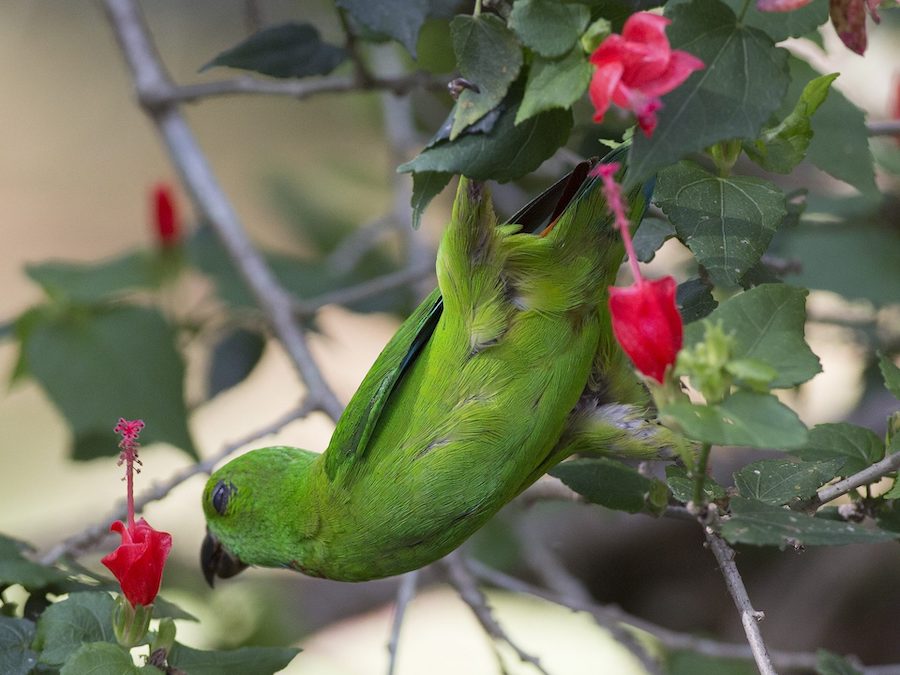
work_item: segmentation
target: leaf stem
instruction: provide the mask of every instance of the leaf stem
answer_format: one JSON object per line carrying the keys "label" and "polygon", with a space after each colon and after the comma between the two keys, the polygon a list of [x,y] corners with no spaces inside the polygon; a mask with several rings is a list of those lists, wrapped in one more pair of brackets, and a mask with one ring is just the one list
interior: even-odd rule
{"label": "leaf stem", "polygon": [[750,0],[744,0],[743,4],[737,18],[739,23],[743,21],[745,15],[749,8]]}
{"label": "leaf stem", "polygon": [[704,443],[700,450],[695,467],[693,499],[694,506],[698,508],[706,502],[704,492],[704,488],[709,456],[711,448],[711,443]]}
{"label": "leaf stem", "polygon": [[476,0],[474,9],[473,14],[474,18],[480,16],[482,9],[482,0]]}

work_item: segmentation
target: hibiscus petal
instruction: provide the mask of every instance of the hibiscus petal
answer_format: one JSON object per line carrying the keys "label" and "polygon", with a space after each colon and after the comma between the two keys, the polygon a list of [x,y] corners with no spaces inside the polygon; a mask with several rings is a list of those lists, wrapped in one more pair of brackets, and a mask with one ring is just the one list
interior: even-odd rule
{"label": "hibiscus petal", "polygon": [[599,67],[620,61],[625,45],[623,38],[617,34],[611,34],[605,38],[589,57],[589,62]]}
{"label": "hibiscus petal", "polygon": [[626,41],[641,43],[660,52],[669,53],[670,45],[664,29],[672,22],[668,18],[647,12],[638,12],[631,15],[626,21],[623,27],[622,36]]}
{"label": "hibiscus petal", "polygon": [[641,86],[642,93],[649,97],[655,98],[670,92],[684,82],[692,72],[705,68],[705,64],[699,58],[685,51],[676,50],[672,52],[667,67],[656,79]]}
{"label": "hibiscus petal", "polygon": [[757,0],[756,6],[759,11],[770,12],[786,12],[793,11],[807,5],[812,0]]}
{"label": "hibiscus petal", "polygon": [[598,68],[594,72],[589,88],[589,97],[595,109],[593,120],[600,123],[609,107],[612,94],[619,83],[624,67],[619,63],[612,63]]}
{"label": "hibiscus petal", "polygon": [[863,55],[867,47],[866,22],[866,5],[865,0],[831,0],[830,5],[830,16],[835,29],[842,42],[850,49],[858,54]]}

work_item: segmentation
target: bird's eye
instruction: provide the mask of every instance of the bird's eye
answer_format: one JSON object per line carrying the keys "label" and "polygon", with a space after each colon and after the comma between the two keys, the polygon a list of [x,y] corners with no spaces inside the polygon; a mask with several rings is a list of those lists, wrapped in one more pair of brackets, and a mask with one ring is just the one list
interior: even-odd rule
{"label": "bird's eye", "polygon": [[214,488],[212,495],[212,505],[219,514],[224,516],[226,512],[230,496],[237,491],[233,484],[225,481],[219,481]]}

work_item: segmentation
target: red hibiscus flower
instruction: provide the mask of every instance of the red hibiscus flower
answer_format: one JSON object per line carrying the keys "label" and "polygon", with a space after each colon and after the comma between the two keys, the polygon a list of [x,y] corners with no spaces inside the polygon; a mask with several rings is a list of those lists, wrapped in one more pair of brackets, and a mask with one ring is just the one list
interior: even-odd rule
{"label": "red hibiscus flower", "polygon": [[613,287],[609,289],[609,306],[611,314],[613,331],[620,345],[640,372],[662,383],[668,368],[673,364],[682,345],[683,335],[682,321],[675,302],[676,282],[670,275],[657,280],[640,279],[630,287],[623,288]]}
{"label": "red hibiscus flower", "polygon": [[148,606],[153,603],[159,591],[163,569],[172,545],[172,538],[170,534],[153,529],[142,517],[130,528],[120,521],[114,521],[109,529],[119,533],[122,538],[120,545],[111,553],[100,560],[116,577],[126,598],[133,607],[139,605]]}
{"label": "red hibiscus flower", "polygon": [[111,524],[110,530],[121,534],[121,543],[113,552],[102,558],[101,562],[116,576],[125,597],[133,608],[139,606],[148,607],[153,603],[159,591],[163,569],[172,546],[172,538],[170,534],[153,529],[143,518],[135,523],[135,514],[133,484],[134,464],[141,465],[138,456],[138,437],[145,424],[142,420],[128,420],[120,418],[114,430],[122,437],[119,446],[121,450],[120,463],[126,463],[127,523],[116,521]]}
{"label": "red hibiscus flower", "polygon": [[625,23],[622,34],[610,34],[591,55],[590,60],[596,67],[589,89],[589,95],[595,108],[594,121],[601,121],[612,102],[635,113],[641,128],[648,137],[652,134],[657,122],[655,113],[662,105],[659,97],[671,91],[683,83],[693,71],[704,68],[703,61],[685,51],[672,50],[664,29],[671,20],[648,12],[639,12],[630,16]]}
{"label": "red hibiscus flower", "polygon": [[652,281],[644,279],[638,264],[621,193],[621,188],[614,176],[621,166],[617,163],[599,164],[591,173],[602,178],[608,208],[615,218],[615,225],[621,235],[635,281],[633,285],[625,288],[609,287],[609,305],[613,332],[619,344],[640,372],[662,384],[668,369],[673,365],[683,342],[683,323],[675,302],[676,282],[671,276]]}

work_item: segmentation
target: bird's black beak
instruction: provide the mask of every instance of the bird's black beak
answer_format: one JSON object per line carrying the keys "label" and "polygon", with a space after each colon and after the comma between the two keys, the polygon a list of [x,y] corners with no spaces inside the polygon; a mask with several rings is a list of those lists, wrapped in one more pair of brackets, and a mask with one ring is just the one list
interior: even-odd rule
{"label": "bird's black beak", "polygon": [[200,560],[204,576],[209,586],[213,588],[215,578],[230,578],[244,570],[248,566],[224,548],[219,540],[208,530],[201,547]]}

